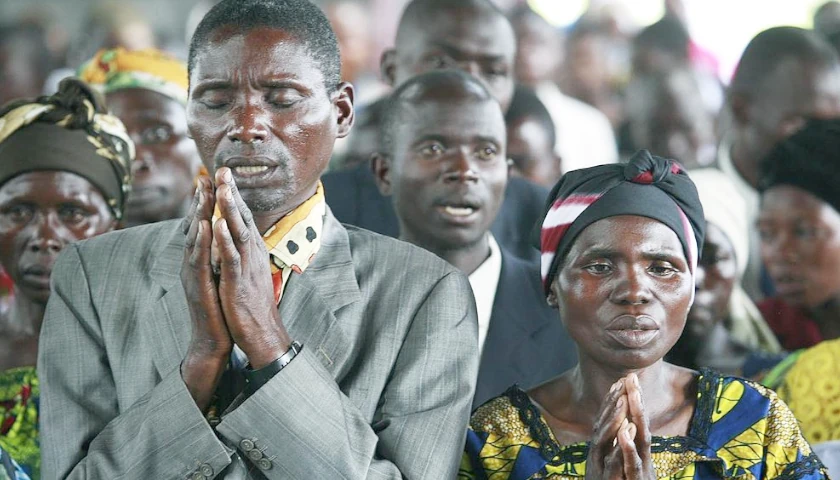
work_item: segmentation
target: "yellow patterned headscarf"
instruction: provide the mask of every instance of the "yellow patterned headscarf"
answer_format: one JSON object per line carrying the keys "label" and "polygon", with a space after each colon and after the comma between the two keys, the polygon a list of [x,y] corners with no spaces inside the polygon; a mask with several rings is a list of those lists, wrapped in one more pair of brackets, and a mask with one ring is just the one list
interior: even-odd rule
{"label": "yellow patterned headscarf", "polygon": [[36,171],[52,170],[69,171],[87,179],[102,192],[116,218],[120,220],[131,183],[131,164],[135,155],[134,145],[120,120],[106,112],[96,94],[85,84],[74,78],[67,78],[60,83],[58,92],[52,96],[31,101],[22,100],[9,104],[0,118],[0,185],[20,174]]}
{"label": "yellow patterned headscarf", "polygon": [[185,63],[161,51],[154,49],[130,51],[118,46],[118,48],[100,51],[80,68],[79,75],[81,79],[106,93],[132,88],[140,88],[155,91],[175,100],[183,105],[187,103],[188,89],[188,75]]}

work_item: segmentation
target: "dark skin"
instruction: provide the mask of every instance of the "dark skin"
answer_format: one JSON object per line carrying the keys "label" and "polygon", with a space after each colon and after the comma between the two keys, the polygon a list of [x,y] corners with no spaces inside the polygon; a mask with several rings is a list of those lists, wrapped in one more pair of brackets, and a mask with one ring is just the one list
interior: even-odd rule
{"label": "dark skin", "polygon": [[400,224],[400,239],[425,248],[443,258],[466,274],[470,274],[486,260],[490,252],[487,234],[500,208],[507,183],[508,169],[505,154],[505,130],[503,117],[497,102],[475,100],[460,92],[437,89],[405,105],[404,121],[394,128],[392,151],[374,156],[374,168],[380,191],[385,195],[393,195],[393,202]]}
{"label": "dark skin", "polygon": [[486,6],[469,8],[441,8],[425,13],[424,19],[404,22],[397,36],[396,48],[384,51],[380,64],[383,77],[387,83],[395,87],[418,74],[441,69],[460,69],[480,79],[506,112],[513,97],[514,83],[514,59],[516,51],[516,41],[512,28],[505,17]]}
{"label": "dark skin", "polygon": [[126,227],[183,217],[188,211],[194,190],[194,181],[201,163],[195,144],[188,136],[184,107],[174,100],[151,90],[134,88],[111,92],[106,97],[109,110],[123,122],[136,147],[136,158],[132,164],[133,176],[132,191],[127,204],[124,219]]}
{"label": "dark skin", "polygon": [[813,65],[791,58],[780,63],[774,71],[760,84],[746,92],[733,92],[729,102],[734,118],[734,138],[731,153],[733,165],[746,182],[756,187],[759,180],[759,164],[775,144],[799,130],[809,118],[828,119],[840,116],[840,67],[833,65],[829,67]]}
{"label": "dark skin", "polygon": [[15,293],[13,303],[9,311],[0,317],[0,371],[36,364],[39,332],[50,293],[49,281],[52,268],[59,253],[69,243],[92,237],[116,229],[117,223],[103,195],[87,180],[75,174],[61,171],[38,171],[19,175],[4,183],[0,189],[0,262],[13,281]]}
{"label": "dark skin", "polygon": [[642,88],[652,89],[647,97],[655,101],[645,106],[635,115],[631,115],[629,119],[634,145],[643,145],[651,151],[668,158],[676,159],[687,168],[697,168],[711,164],[714,160],[716,141],[713,120],[703,104],[698,86],[688,71],[671,72],[665,78],[657,79],[642,78]]}
{"label": "dark skin", "polygon": [[840,214],[827,203],[806,191],[797,187],[782,185],[767,190],[762,196],[758,225],[761,242],[761,252],[762,260],[776,288],[777,296],[789,304],[805,309],[818,325],[824,337],[828,339],[840,337],[840,279],[837,274],[840,270]]}
{"label": "dark skin", "polygon": [[538,15],[533,13],[524,13],[512,21],[516,36],[518,48],[516,58],[515,68],[516,78],[518,83],[534,87],[542,83],[554,81],[563,56],[557,53],[562,51],[562,44],[559,34],[551,25]]}
{"label": "dark skin", "polygon": [[[274,302],[273,284],[262,233],[314,194],[321,174],[328,164],[335,138],[347,136],[353,121],[353,88],[348,83],[327,87],[319,65],[309,54],[304,43],[284,31],[260,27],[243,33],[232,27],[221,27],[214,33],[209,44],[198,53],[190,79],[191,89],[186,120],[206,168],[214,174],[214,182],[200,179],[192,207],[184,223],[186,243],[182,281],[188,301],[193,333],[180,372],[199,409],[206,409],[235,343],[245,352],[253,369],[263,368],[289,350],[291,341]],[[219,205],[222,217],[211,227],[214,206]],[[211,246],[215,244],[216,259],[211,259]],[[214,263],[219,271],[218,280],[213,275]]]}
{"label": "dark skin", "polygon": [[507,128],[508,156],[513,161],[514,167],[512,173],[519,175],[533,182],[550,188],[555,184],[562,174],[561,167],[561,160],[554,150],[551,133],[547,131],[545,124],[531,116],[525,116],[509,122]]}
{"label": "dark skin", "polygon": [[568,332],[578,345],[579,363],[577,367],[528,392],[534,401],[560,444],[591,442],[585,477],[596,479],[608,478],[655,479],[650,450],[651,436],[687,435],[695,403],[695,372],[665,363],[663,358],[680,336],[691,304],[692,279],[682,247],[675,233],[663,224],[645,217],[618,216],[600,220],[587,227],[575,241],[551,287],[549,303],[557,307]]}
{"label": "dark skin", "polygon": [[[729,315],[729,302],[738,278],[738,269],[734,247],[722,230],[713,224],[707,223],[703,248],[695,277],[696,281],[696,290],[694,303],[691,308],[683,335],[667,357],[669,361],[690,368],[696,368],[702,366],[700,359],[731,359],[732,368],[731,373],[735,373],[747,352],[745,348],[733,342],[724,323]],[[722,369],[723,364],[715,361],[714,369]]]}

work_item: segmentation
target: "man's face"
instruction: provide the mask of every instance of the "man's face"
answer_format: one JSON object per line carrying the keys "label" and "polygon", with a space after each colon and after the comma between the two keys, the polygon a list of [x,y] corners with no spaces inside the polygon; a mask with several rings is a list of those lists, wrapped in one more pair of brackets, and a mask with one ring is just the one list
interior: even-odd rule
{"label": "man's face", "polygon": [[535,15],[526,15],[516,20],[514,26],[518,46],[515,65],[516,78],[519,83],[527,85],[537,85],[543,82],[554,80],[559,64],[562,60],[562,44],[558,34],[550,24]]}
{"label": "man's face", "polygon": [[242,33],[230,27],[222,27],[216,31],[210,41],[197,55],[190,79],[191,90],[187,111],[188,126],[207,170],[211,172],[222,166],[230,167],[243,198],[251,210],[263,212],[288,212],[314,194],[319,178],[329,161],[335,139],[348,134],[353,118],[352,87],[344,83],[329,92],[319,65],[309,54],[305,44],[283,30],[258,28]]}
{"label": "man's face", "polygon": [[504,195],[508,173],[505,151],[505,125],[499,105],[492,101],[478,102],[474,100],[452,101],[423,101],[420,105],[404,106],[401,125],[395,128],[391,156],[390,183],[396,211],[401,225],[402,237],[436,251],[462,248],[482,240],[496,217]]}
{"label": "man's face", "polygon": [[749,156],[755,160],[763,159],[775,144],[793,134],[803,126],[808,118],[830,119],[840,116],[840,67],[829,68],[807,65],[795,59],[791,59],[782,63],[765,81],[763,88],[756,89],[754,98],[748,100],[743,115],[739,116],[742,132],[741,138]]}
{"label": "man's face", "polygon": [[133,176],[132,191],[127,203],[124,219],[129,226],[176,218],[183,216],[194,189],[193,184],[200,162],[195,143],[187,135],[187,127],[184,108],[181,104],[161,94],[148,89],[132,88],[109,93],[106,98],[109,108],[124,124],[136,147],[136,158],[132,164]]}
{"label": "man's face", "polygon": [[400,35],[393,60],[393,85],[397,86],[418,74],[440,69],[460,69],[480,79],[502,106],[503,111],[507,110],[513,95],[514,83],[514,60],[516,49],[516,42],[512,28],[504,17],[494,12],[476,12],[472,9],[450,8],[430,16],[422,28],[411,27]]}

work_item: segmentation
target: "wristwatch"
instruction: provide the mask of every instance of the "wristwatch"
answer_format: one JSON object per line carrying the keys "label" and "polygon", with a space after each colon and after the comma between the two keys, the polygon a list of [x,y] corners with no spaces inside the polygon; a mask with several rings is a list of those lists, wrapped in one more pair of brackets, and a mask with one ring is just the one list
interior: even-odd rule
{"label": "wristwatch", "polygon": [[263,367],[257,370],[253,370],[249,363],[243,371],[243,374],[247,382],[246,391],[250,394],[256,391],[266,383],[290,363],[302,349],[302,345],[295,341],[291,345],[288,351],[274,361]]}

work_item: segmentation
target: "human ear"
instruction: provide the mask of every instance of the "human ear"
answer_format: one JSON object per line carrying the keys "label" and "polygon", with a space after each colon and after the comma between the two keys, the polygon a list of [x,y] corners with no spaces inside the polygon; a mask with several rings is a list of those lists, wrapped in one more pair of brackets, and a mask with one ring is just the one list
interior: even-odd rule
{"label": "human ear", "polygon": [[349,82],[342,82],[337,88],[334,104],[338,112],[337,121],[338,125],[337,138],[345,138],[349,133],[355,120],[354,93],[354,87]]}
{"label": "human ear", "polygon": [[384,196],[389,196],[392,194],[391,175],[391,164],[390,160],[386,154],[380,152],[376,152],[372,154],[370,161],[370,165],[375,181],[380,192]]}
{"label": "human ear", "polygon": [[383,80],[389,85],[393,87],[396,85],[396,50],[392,48],[384,51],[381,56],[380,61],[380,70]]}

